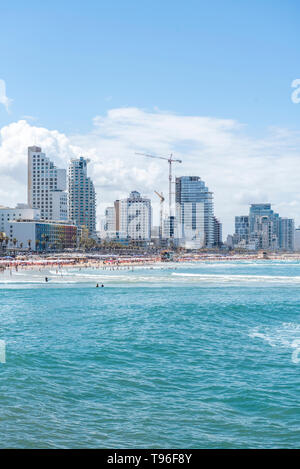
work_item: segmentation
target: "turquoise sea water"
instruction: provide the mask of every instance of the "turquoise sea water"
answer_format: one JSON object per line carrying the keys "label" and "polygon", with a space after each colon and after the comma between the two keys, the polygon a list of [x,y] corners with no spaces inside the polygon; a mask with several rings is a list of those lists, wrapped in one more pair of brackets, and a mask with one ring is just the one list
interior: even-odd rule
{"label": "turquoise sea water", "polygon": [[[90,270],[48,271],[49,283],[44,282],[45,272],[24,272],[0,274],[0,339],[6,341],[6,363],[0,363],[0,446],[18,448],[250,448],[299,447],[300,433],[300,347],[300,262],[257,261],[158,266],[154,269],[138,268],[133,271]],[[95,289],[96,282],[105,283],[105,288]]]}

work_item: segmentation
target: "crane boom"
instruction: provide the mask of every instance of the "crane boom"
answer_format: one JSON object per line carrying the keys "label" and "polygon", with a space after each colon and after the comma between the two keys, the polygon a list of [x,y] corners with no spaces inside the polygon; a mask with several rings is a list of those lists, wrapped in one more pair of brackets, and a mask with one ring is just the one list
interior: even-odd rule
{"label": "crane boom", "polygon": [[136,152],[135,154],[151,158],[158,159],[166,160],[168,162],[169,166],[169,215],[171,218],[172,212],[172,163],[176,162],[177,163],[182,163],[182,160],[178,159],[174,159],[172,154],[171,153],[169,157],[166,157],[144,153],[142,153]]}
{"label": "crane boom", "polygon": [[160,192],[154,191],[158,196],[160,198],[161,202],[162,203],[163,203],[165,199],[163,195],[163,194],[158,193]]}
{"label": "crane boom", "polygon": [[152,155],[149,154],[136,152],[135,154],[138,155],[144,156],[152,158],[162,159],[167,161],[176,162],[182,163],[182,160],[177,159],[173,159],[173,155],[171,154],[169,158],[168,157],[164,157],[160,156]]}

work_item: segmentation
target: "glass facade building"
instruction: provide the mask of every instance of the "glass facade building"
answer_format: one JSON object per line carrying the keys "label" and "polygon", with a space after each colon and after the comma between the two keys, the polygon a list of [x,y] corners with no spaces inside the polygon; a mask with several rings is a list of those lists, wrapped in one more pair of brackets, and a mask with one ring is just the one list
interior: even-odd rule
{"label": "glass facade building", "polygon": [[176,178],[176,195],[175,199],[176,203],[177,231],[177,236],[181,245],[190,248],[212,247],[214,244],[214,225],[213,202],[212,192],[210,192],[199,176],[185,176]]}
{"label": "glass facade building", "polygon": [[294,220],[287,218],[281,218],[278,213],[274,212],[269,203],[265,203],[263,204],[251,204],[249,212],[249,216],[239,216],[235,217],[235,227],[234,244],[238,244],[241,245],[243,241],[245,246],[254,246],[254,249],[266,249],[275,250],[279,249],[289,251],[293,251],[295,247],[295,235]]}
{"label": "glass facade building", "polygon": [[77,244],[77,227],[70,223],[55,222],[38,220],[22,220],[20,221],[12,221],[8,226],[9,235],[11,239],[15,238],[17,241],[17,247],[21,245],[26,249],[30,247],[32,250],[39,251],[51,251],[69,248],[75,248]]}
{"label": "glass facade building", "polygon": [[279,234],[280,226],[280,219],[279,214],[275,213],[271,208],[271,204],[267,203],[268,204],[253,204],[250,206],[249,217],[249,229],[250,241],[255,242],[258,248],[267,249],[278,249],[280,246]]}
{"label": "glass facade building", "polygon": [[295,230],[294,221],[293,219],[285,218],[281,218],[280,221],[279,239],[280,247],[283,250],[290,251],[294,251],[295,247]]}
{"label": "glass facade building", "polygon": [[238,240],[239,241],[244,240],[248,243],[249,237],[249,216],[236,216],[235,219],[235,234]]}

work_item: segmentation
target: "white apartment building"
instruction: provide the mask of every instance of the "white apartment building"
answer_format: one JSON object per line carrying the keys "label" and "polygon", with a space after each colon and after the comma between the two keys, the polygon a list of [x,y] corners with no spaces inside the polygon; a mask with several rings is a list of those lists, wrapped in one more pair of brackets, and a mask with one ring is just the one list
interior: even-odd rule
{"label": "white apartment building", "polygon": [[28,219],[29,220],[39,220],[41,216],[40,210],[31,208],[26,204],[16,204],[18,205],[14,208],[0,206],[0,232],[4,232],[7,233],[8,229],[8,225],[11,221]]}
{"label": "white apartment building", "polygon": [[67,196],[66,192],[66,170],[57,168],[51,160],[45,156],[40,147],[34,146],[28,148],[28,206],[35,209],[40,209],[40,215],[42,220],[68,220],[68,215],[65,210],[66,208],[65,201]]}
{"label": "white apartment building", "polygon": [[104,231],[108,233],[117,231],[116,230],[116,214],[115,207],[113,206],[109,207],[108,206],[105,210],[105,216],[104,227]]}
{"label": "white apartment building", "polygon": [[116,217],[119,222],[119,228],[120,232],[125,233],[128,238],[134,240],[149,241],[151,238],[152,212],[151,207],[151,200],[147,198],[142,197],[138,191],[132,191],[128,198],[118,201],[115,206],[120,213],[116,213]]}
{"label": "white apartment building", "polygon": [[87,175],[87,165],[89,160],[82,157],[78,159],[72,159],[70,162],[68,172],[68,211],[70,220],[74,221],[79,226],[85,226],[88,230],[90,235],[96,236],[96,196],[93,182]]}

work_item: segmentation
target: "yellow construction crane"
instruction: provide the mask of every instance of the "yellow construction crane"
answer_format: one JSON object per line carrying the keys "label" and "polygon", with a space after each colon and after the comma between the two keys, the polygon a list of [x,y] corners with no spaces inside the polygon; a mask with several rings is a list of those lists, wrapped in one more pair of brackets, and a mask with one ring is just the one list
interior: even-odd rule
{"label": "yellow construction crane", "polygon": [[168,161],[169,167],[169,215],[171,218],[172,212],[172,163],[176,162],[178,163],[182,163],[182,160],[176,159],[174,159],[172,153],[169,158],[165,157],[152,155],[145,153],[140,153],[136,152],[135,154],[147,157],[156,159],[160,159]]}
{"label": "yellow construction crane", "polygon": [[156,191],[154,191],[160,199],[160,222],[159,235],[160,239],[162,239],[163,225],[163,206],[165,199],[163,195],[163,193],[160,193]]}

